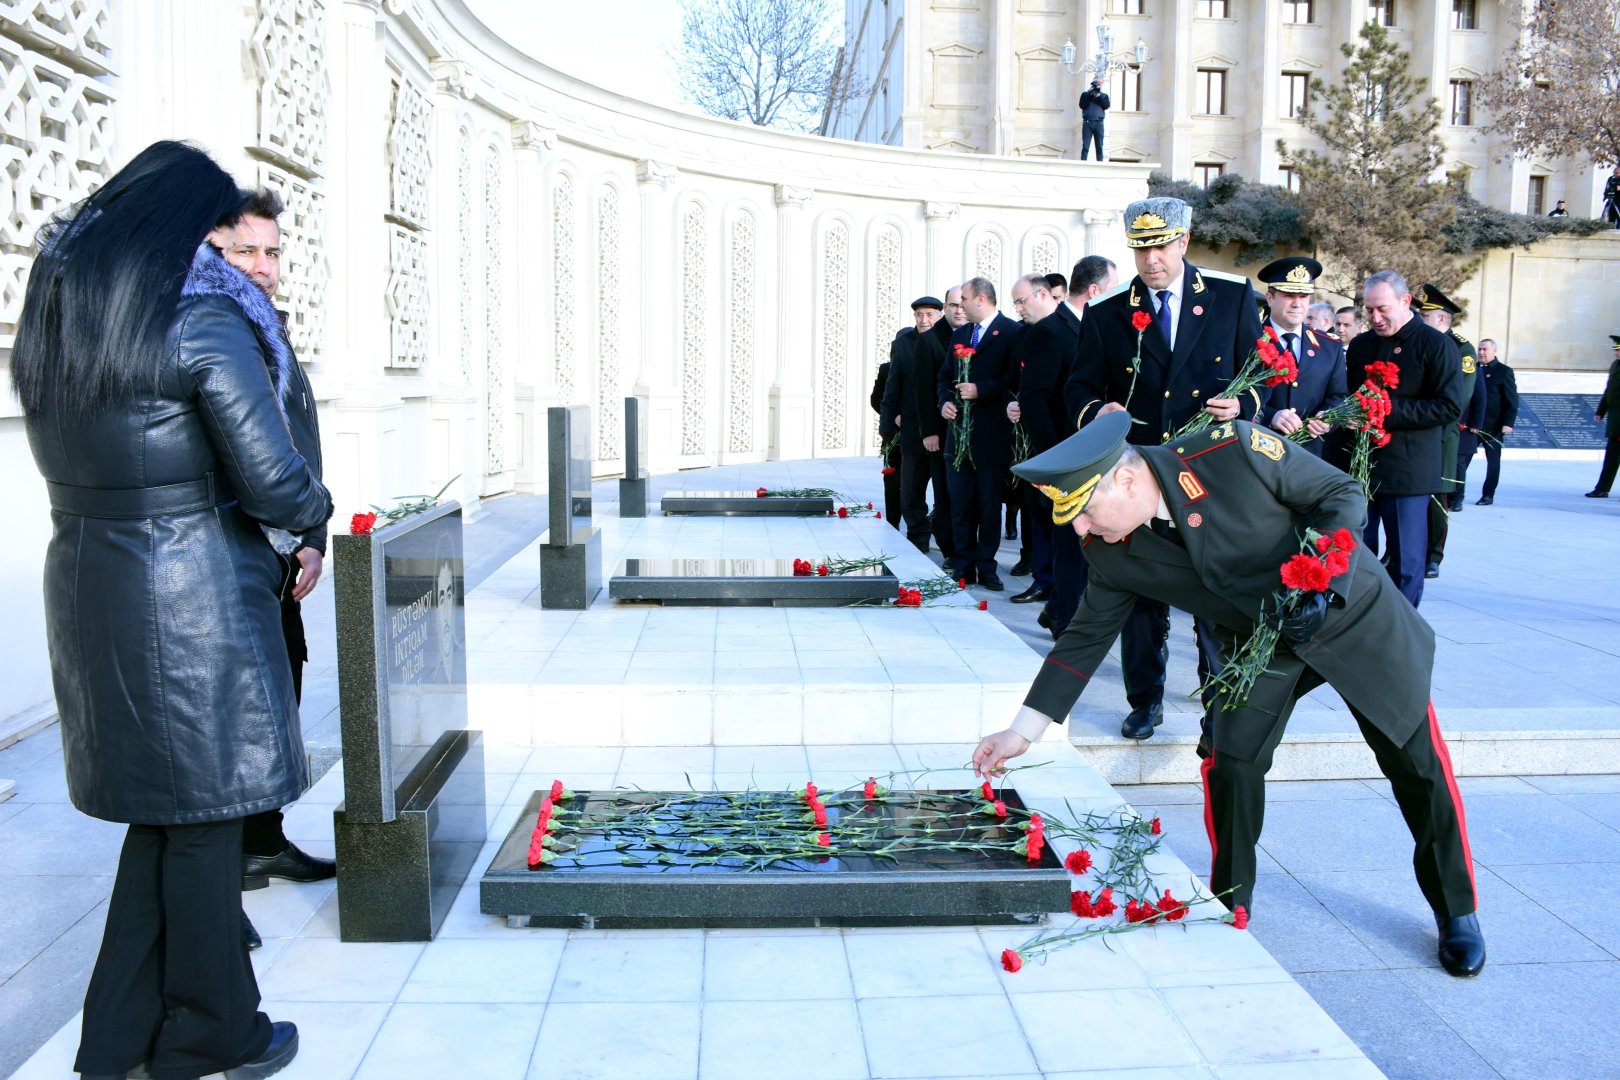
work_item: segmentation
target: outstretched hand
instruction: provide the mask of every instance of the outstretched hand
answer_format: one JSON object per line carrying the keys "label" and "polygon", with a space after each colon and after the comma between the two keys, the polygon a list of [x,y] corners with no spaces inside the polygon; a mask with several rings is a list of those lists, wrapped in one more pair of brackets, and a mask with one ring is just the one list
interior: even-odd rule
{"label": "outstretched hand", "polygon": [[1006,762],[1026,752],[1032,743],[1026,738],[1010,728],[983,737],[975,750],[972,761],[975,774],[982,778],[988,778],[1001,774],[1004,770]]}

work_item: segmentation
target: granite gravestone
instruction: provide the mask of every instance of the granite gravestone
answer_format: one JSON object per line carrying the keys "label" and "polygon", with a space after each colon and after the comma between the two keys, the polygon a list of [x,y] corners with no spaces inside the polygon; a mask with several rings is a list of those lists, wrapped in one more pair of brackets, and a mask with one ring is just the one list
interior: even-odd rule
{"label": "granite gravestone", "polygon": [[341,939],[345,941],[430,941],[468,875],[486,837],[482,736],[467,727],[464,572],[461,509],[452,502],[365,535],[332,537],[343,753],[344,802],[334,811]]}
{"label": "granite gravestone", "polygon": [[591,454],[589,410],[587,406],[548,407],[548,492],[549,528],[540,538],[542,609],[584,610],[601,589],[601,531],[591,525]]}
{"label": "granite gravestone", "polygon": [[661,510],[666,515],[739,516],[825,516],[835,511],[834,498],[821,495],[785,497],[760,494],[756,491],[692,491],[666,493],[661,500]]}
{"label": "granite gravestone", "polygon": [[619,480],[619,512],[621,518],[645,518],[647,514],[647,471],[645,463],[647,444],[647,427],[641,399],[631,396],[624,399],[625,476]]}
{"label": "granite gravestone", "polygon": [[1607,442],[1603,421],[1595,419],[1595,410],[1601,396],[1569,393],[1520,393],[1519,407],[1513,433],[1503,440],[1506,449],[1582,449],[1603,450]]}
{"label": "granite gravestone", "polygon": [[748,559],[625,559],[609,581],[609,597],[621,600],[657,601],[667,606],[835,606],[861,601],[886,600],[895,597],[900,582],[886,565],[859,568],[846,573],[826,575],[796,573],[791,559],[762,558]]}

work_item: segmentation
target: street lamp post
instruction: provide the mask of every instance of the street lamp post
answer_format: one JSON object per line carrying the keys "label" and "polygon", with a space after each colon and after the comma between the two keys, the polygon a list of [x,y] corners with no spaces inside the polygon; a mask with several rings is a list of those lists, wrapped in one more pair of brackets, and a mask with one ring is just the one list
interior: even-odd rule
{"label": "street lamp post", "polygon": [[1128,69],[1134,71],[1139,69],[1148,61],[1148,47],[1141,37],[1130,51],[1115,53],[1113,29],[1105,22],[1099,24],[1096,29],[1098,52],[1083,64],[1076,65],[1077,49],[1072,40],[1066,41],[1061,52],[1065,69],[1072,75],[1089,74],[1096,78],[1106,78],[1115,72]]}

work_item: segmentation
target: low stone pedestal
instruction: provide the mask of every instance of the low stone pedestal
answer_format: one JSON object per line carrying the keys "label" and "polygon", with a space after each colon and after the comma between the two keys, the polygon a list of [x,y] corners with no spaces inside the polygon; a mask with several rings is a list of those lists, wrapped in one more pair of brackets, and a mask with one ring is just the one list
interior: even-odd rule
{"label": "low stone pedestal", "polygon": [[834,501],[831,497],[761,497],[750,491],[692,491],[668,493],[661,498],[661,510],[666,515],[747,516],[826,516],[835,510]]}
{"label": "low stone pedestal", "polygon": [[609,597],[620,600],[658,601],[666,605],[717,606],[836,606],[863,601],[884,601],[897,595],[898,580],[886,566],[864,568],[847,573],[824,576],[795,574],[791,559],[626,559],[609,581]]}
{"label": "low stone pedestal", "polygon": [[542,534],[540,541],[540,567],[541,605],[543,609],[585,610],[601,590],[601,529],[592,527],[575,530],[568,544],[557,545],[550,542],[550,530]]}

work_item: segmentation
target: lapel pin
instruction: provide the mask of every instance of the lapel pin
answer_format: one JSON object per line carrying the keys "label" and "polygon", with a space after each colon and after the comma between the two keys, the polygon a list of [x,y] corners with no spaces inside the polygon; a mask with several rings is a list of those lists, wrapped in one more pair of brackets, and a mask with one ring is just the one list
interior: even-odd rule
{"label": "lapel pin", "polygon": [[1401,347],[1396,347],[1393,351],[1395,355],[1399,355],[1402,351]]}
{"label": "lapel pin", "polygon": [[1315,350],[1307,350],[1307,357],[1314,357],[1316,354]]}
{"label": "lapel pin", "polygon": [[1186,521],[1188,526],[1194,528],[1199,527],[1202,523],[1202,519],[1201,514],[1195,512],[1188,515]]}
{"label": "lapel pin", "polygon": [[1194,315],[1201,316],[1204,312],[1202,305],[1195,305],[1192,310]]}

